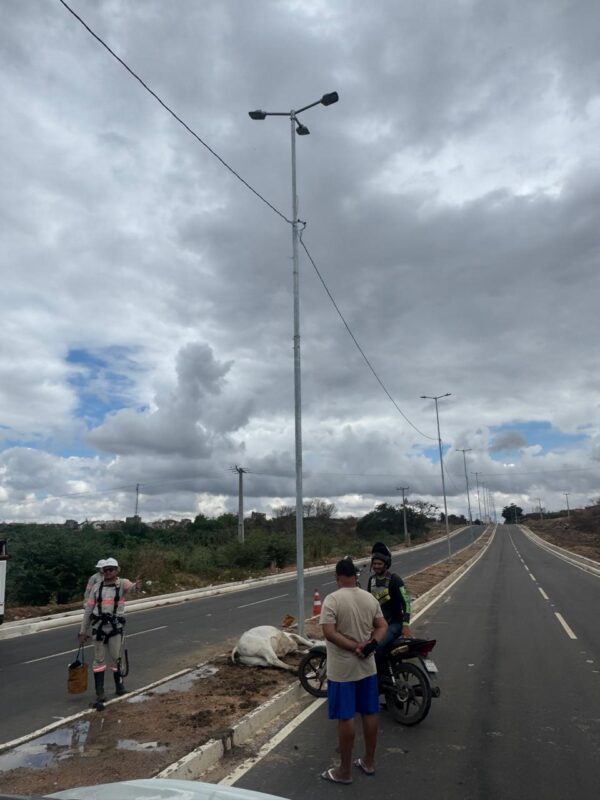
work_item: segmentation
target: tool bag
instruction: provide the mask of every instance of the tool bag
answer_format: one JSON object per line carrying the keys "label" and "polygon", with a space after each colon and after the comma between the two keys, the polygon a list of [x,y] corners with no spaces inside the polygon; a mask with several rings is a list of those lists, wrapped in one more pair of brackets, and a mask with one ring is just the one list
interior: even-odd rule
{"label": "tool bag", "polygon": [[76,653],[75,658],[68,666],[68,680],[67,685],[69,694],[78,694],[83,693],[87,690],[88,682],[88,666],[85,662],[83,646],[80,646]]}

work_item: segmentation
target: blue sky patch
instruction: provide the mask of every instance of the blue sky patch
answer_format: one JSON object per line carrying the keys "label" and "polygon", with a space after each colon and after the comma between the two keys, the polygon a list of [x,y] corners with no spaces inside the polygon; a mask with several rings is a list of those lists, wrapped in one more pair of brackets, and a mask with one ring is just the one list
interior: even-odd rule
{"label": "blue sky patch", "polygon": [[65,360],[73,367],[69,382],[78,395],[79,404],[75,413],[77,417],[84,420],[88,429],[101,424],[108,414],[131,405],[134,382],[128,375],[141,369],[133,358],[136,348],[116,347],[109,347],[90,350],[84,348],[70,349]]}
{"label": "blue sky patch", "polygon": [[493,460],[504,462],[508,456],[517,455],[522,447],[541,446],[544,452],[552,451],[560,453],[586,440],[588,436],[584,434],[572,434],[564,433],[554,427],[548,421],[527,421],[529,422],[513,423],[490,427],[491,442],[490,447],[490,455]]}

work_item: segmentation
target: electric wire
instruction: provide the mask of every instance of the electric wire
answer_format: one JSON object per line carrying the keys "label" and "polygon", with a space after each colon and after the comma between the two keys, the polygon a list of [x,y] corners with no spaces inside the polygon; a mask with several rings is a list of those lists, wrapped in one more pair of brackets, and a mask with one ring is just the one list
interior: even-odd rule
{"label": "electric wire", "polygon": [[375,370],[355,336],[339,308],[318,268],[303,239],[303,229],[299,236],[300,243],[303,248],[319,279],[324,289],[356,347],[370,370],[384,392],[396,409],[404,419],[417,433],[425,438],[433,441],[437,441],[437,437],[430,436],[421,431],[407,416],[400,407],[387,388]]}
{"label": "electric wire", "polygon": [[73,15],[98,43],[108,51],[153,98],[204,147],[232,174],[257,197],[288,224],[293,224],[288,218],[249,183],[234,169],[189,126],[176,112],[172,110],[150,86],[118,55],[111,48],[64,0],[57,0],[64,6],[67,11]]}

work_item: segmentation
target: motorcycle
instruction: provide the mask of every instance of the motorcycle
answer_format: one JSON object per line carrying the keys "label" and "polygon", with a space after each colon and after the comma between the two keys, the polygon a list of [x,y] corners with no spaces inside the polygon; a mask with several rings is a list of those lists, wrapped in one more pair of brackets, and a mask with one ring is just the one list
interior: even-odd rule
{"label": "motorcycle", "polygon": [[[438,666],[428,657],[436,644],[436,640],[398,637],[380,658],[378,664],[378,680],[380,694],[384,694],[387,709],[396,721],[406,726],[419,724],[429,713],[432,699],[440,696],[440,689],[437,683]],[[326,658],[326,645],[318,643],[312,647],[299,664],[298,675],[301,684],[306,691],[316,697],[327,697]]]}

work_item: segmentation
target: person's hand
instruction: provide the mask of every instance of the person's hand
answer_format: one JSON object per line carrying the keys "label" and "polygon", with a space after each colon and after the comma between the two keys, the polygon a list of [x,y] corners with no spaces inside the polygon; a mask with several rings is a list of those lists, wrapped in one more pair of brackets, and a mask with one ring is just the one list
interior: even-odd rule
{"label": "person's hand", "polygon": [[85,633],[79,633],[78,636],[78,641],[80,645],[84,645],[89,638],[89,636]]}

